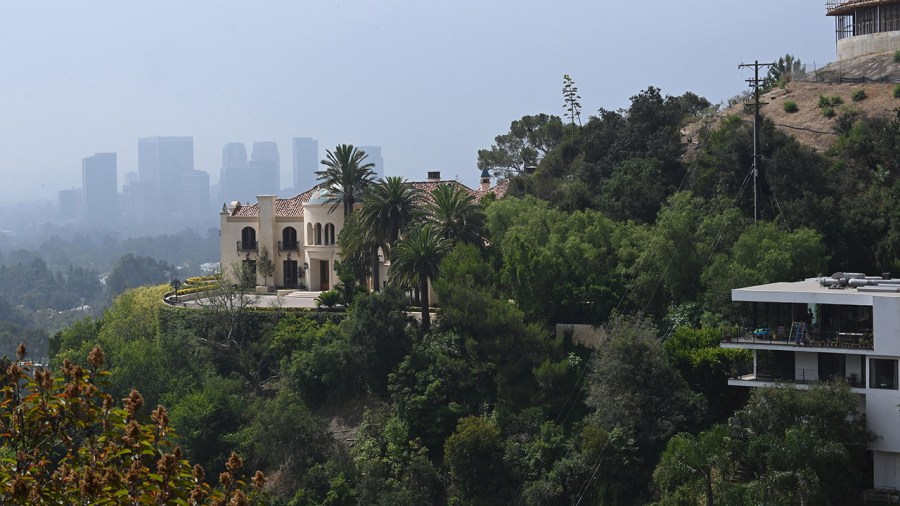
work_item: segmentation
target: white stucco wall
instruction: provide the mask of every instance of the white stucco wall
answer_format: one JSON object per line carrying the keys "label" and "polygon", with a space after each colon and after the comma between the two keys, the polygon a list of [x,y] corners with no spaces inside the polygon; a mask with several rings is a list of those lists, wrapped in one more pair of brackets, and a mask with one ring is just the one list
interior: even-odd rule
{"label": "white stucco wall", "polygon": [[900,299],[893,297],[873,297],[873,328],[874,354],[892,356],[900,356]]}
{"label": "white stucco wall", "polygon": [[883,390],[870,388],[866,392],[866,412],[869,429],[877,435],[878,439],[872,443],[871,449],[890,452],[900,452],[900,407],[900,390]]}

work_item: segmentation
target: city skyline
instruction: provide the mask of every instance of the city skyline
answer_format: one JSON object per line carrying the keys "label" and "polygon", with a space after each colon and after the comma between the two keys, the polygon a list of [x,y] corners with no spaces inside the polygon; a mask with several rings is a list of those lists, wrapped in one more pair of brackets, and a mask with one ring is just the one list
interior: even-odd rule
{"label": "city skyline", "polygon": [[[93,152],[117,152],[119,176],[137,169],[136,138],[158,135],[194,136],[196,167],[218,182],[221,146],[234,139],[266,139],[278,142],[284,159],[294,137],[315,137],[323,151],[341,143],[382,146],[388,174],[414,178],[430,169],[477,184],[476,150],[490,147],[495,136],[507,132],[510,122],[530,113],[562,114],[562,75],[571,74],[580,90],[584,116],[627,106],[630,97],[652,85],[673,96],[690,90],[717,103],[743,91],[748,74],[736,67],[745,61],[770,61],[791,52],[813,69],[835,60],[834,21],[825,16],[824,2],[780,2],[764,0],[739,15],[710,0],[702,0],[689,11],[677,3],[653,1],[609,6],[579,0],[564,7],[540,2],[470,2],[427,6],[401,0],[310,4],[276,1],[254,10],[238,2],[162,2],[142,6],[102,0],[88,4],[10,4],[0,22],[0,55],[8,71],[0,87],[8,122],[1,128],[0,172],[15,199],[51,198],[58,190],[78,185],[78,161]],[[333,23],[340,18],[345,36],[333,38]],[[292,186],[283,165],[281,187]]]}

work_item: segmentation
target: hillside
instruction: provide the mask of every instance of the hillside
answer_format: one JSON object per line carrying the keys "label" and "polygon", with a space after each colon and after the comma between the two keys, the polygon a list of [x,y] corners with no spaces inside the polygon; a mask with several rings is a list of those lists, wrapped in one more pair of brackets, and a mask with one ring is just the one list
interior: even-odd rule
{"label": "hillside", "polygon": [[[852,62],[833,63],[807,76],[806,80],[790,82],[783,88],[777,87],[761,96],[763,115],[773,121],[779,128],[795,137],[802,143],[820,152],[824,152],[836,137],[834,128],[838,118],[845,112],[857,112],[868,117],[891,116],[900,105],[900,99],[892,97],[896,79],[900,72],[900,64],[895,64],[888,56],[880,55],[876,57],[865,57]],[[752,116],[741,102],[721,110],[711,117],[687,125],[683,130],[684,141],[690,146],[685,158],[692,159],[701,129],[705,127],[713,128],[725,117],[737,114],[752,122]],[[820,96],[832,97],[840,96],[844,104],[834,107],[835,115],[830,118],[824,116],[818,105]],[[789,100],[795,102],[798,107],[798,112],[790,113],[784,112],[784,103]],[[865,90],[866,98],[858,102],[852,100],[852,94],[859,89]],[[867,76],[880,82],[859,82],[866,80]]]}

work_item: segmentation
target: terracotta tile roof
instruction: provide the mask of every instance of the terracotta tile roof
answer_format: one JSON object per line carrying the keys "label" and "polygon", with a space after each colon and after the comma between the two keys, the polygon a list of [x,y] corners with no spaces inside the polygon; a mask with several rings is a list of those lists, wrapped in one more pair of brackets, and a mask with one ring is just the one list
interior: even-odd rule
{"label": "terracotta tile roof", "polygon": [[508,190],[509,184],[509,180],[505,179],[492,187],[488,190],[484,192],[480,190],[476,191],[477,196],[476,198],[480,200],[481,198],[490,193],[494,193],[497,199],[504,198]]}
{"label": "terracotta tile roof", "polygon": [[502,181],[493,187],[486,191],[470,188],[456,180],[447,180],[445,181],[413,181],[409,183],[424,193],[427,201],[431,201],[431,194],[436,187],[443,185],[451,185],[463,188],[474,197],[479,202],[483,197],[490,193],[494,193],[498,199],[504,197],[507,191],[508,185],[508,180]]}
{"label": "terracotta tile roof", "polygon": [[[275,215],[281,217],[303,217],[303,203],[307,202],[313,193],[318,187],[318,185],[290,199],[276,199],[275,204]],[[242,206],[234,211],[230,216],[237,217],[258,217],[259,213],[258,204],[247,205]]]}
{"label": "terracotta tile roof", "polygon": [[[422,191],[425,201],[431,201],[433,190],[442,185],[452,185],[462,188],[472,195],[478,201],[489,193],[494,193],[497,198],[503,198],[507,192],[508,180],[502,181],[487,191],[470,188],[456,180],[448,180],[444,181],[411,181],[410,185]],[[303,204],[309,201],[311,196],[320,187],[317,185],[291,199],[275,199],[275,215],[281,217],[303,217]],[[231,217],[258,217],[259,213],[258,203],[250,205],[243,205],[232,212]]]}

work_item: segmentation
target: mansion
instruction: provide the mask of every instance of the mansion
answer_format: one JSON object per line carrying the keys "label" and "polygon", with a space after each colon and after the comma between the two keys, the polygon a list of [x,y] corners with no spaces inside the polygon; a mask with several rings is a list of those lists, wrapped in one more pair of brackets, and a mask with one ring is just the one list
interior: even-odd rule
{"label": "mansion", "polygon": [[[222,271],[227,272],[230,267],[242,263],[254,273],[261,251],[266,250],[275,267],[274,274],[266,280],[257,271],[256,284],[285,289],[320,291],[331,289],[337,281],[335,263],[341,259],[337,239],[343,227],[344,219],[341,206],[334,206],[331,189],[318,185],[290,199],[280,199],[272,195],[259,195],[255,204],[235,202],[223,206],[220,216],[220,242]],[[463,188],[478,200],[491,193],[500,198],[506,193],[507,180],[492,187],[490,176],[485,170],[482,174],[480,188],[472,189],[455,180],[441,180],[440,172],[429,172],[427,180],[409,183],[427,195],[440,185],[455,185]],[[388,265],[382,257],[380,279],[386,280]]]}

